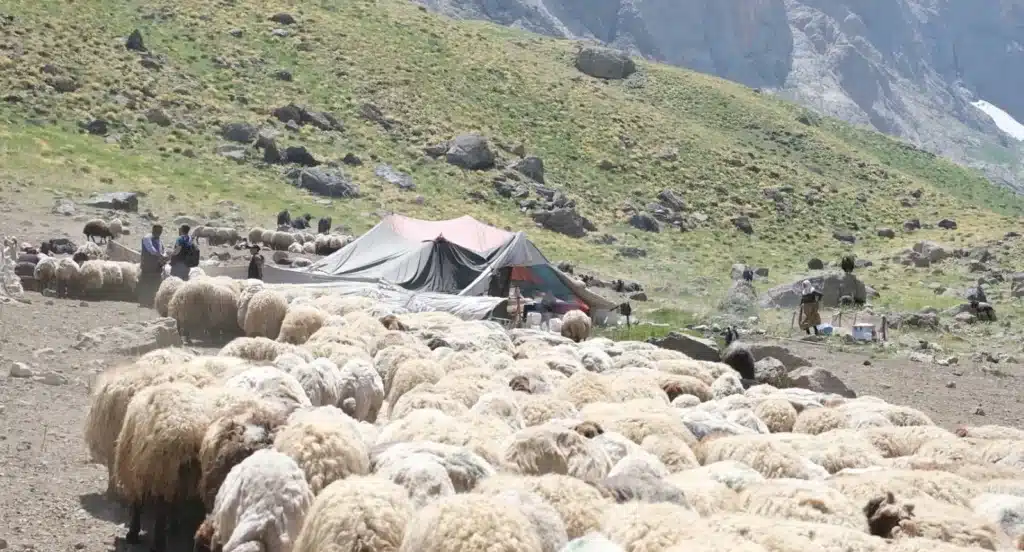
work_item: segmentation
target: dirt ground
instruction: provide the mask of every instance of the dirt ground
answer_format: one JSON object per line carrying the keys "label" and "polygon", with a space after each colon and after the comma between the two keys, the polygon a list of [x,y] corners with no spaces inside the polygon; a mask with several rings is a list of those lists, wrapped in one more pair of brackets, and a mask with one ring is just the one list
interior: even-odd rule
{"label": "dirt ground", "polygon": [[[88,454],[81,436],[87,405],[87,384],[103,368],[129,359],[73,349],[78,334],[98,327],[155,319],[155,312],[129,303],[52,299],[28,292],[29,305],[0,305],[0,490],[0,550],[79,551],[131,550],[120,541],[125,532],[126,511],[102,495],[106,485],[105,468],[87,463]],[[956,367],[929,366],[901,360],[879,360],[865,366],[866,356],[834,352],[815,345],[786,342],[792,351],[835,373],[855,391],[923,410],[941,425],[951,428],[958,424],[1002,424],[1024,427],[1024,395],[1020,394],[1021,369],[1016,366],[999,366],[1005,374],[995,377],[965,359]],[[0,207],[6,217],[0,217],[0,234],[13,234],[30,243],[65,233],[79,242],[80,221],[48,214],[48,207],[23,205],[19,208],[9,201]],[[7,375],[15,361],[28,364],[35,377],[14,377]],[[191,551],[189,543],[180,543],[168,552]],[[980,405],[985,415],[976,412]]]}

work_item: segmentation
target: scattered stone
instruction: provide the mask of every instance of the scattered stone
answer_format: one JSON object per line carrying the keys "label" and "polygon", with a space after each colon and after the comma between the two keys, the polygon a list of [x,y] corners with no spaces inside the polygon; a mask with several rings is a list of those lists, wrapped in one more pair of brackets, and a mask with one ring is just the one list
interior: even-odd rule
{"label": "scattered stone", "polygon": [[241,38],[242,37],[244,33],[242,29],[234,28],[228,31],[228,33],[233,37],[237,38]]}
{"label": "scattered stone", "polygon": [[314,157],[304,146],[288,146],[283,153],[283,158],[286,163],[291,163],[307,167],[317,167],[322,163]]}
{"label": "scattered stone", "polygon": [[268,20],[284,25],[290,25],[296,23],[295,18],[291,14],[284,12],[280,12],[282,13],[277,13],[271,16]]}
{"label": "scattered stone", "polygon": [[9,376],[13,378],[30,378],[34,376],[34,372],[27,364],[20,362],[14,362],[11,366],[9,373]]}
{"label": "scattered stone", "polygon": [[63,93],[68,93],[73,92],[79,89],[80,85],[76,79],[66,76],[58,76],[49,80],[49,84],[57,91]]}
{"label": "scattered stone", "polygon": [[450,164],[469,170],[486,170],[492,168],[495,162],[495,156],[486,137],[475,133],[458,135],[450,144],[448,149],[445,153],[446,161]]}
{"label": "scattered stone", "polygon": [[884,238],[895,238],[896,236],[895,231],[890,228],[880,228],[876,231],[878,236]]}
{"label": "scattered stone", "polygon": [[63,198],[59,198],[55,200],[53,208],[51,209],[52,213],[65,216],[74,216],[76,213],[76,207],[73,201]]}
{"label": "scattered stone", "polygon": [[873,363],[869,360],[867,359],[863,361],[863,365],[866,366],[871,366],[872,364]]}
{"label": "scattered stone", "polygon": [[631,258],[643,258],[647,256],[647,251],[642,248],[630,246],[625,246],[618,249],[619,253],[622,257]]}
{"label": "scattered stone", "polygon": [[543,184],[545,181],[545,175],[543,162],[541,158],[534,156],[529,156],[517,161],[512,168],[520,173],[537,182]]}
{"label": "scattered stone", "polygon": [[104,136],[108,134],[109,130],[109,125],[104,119],[94,119],[81,126],[87,132],[92,135],[99,136]]}
{"label": "scattered stone", "polygon": [[926,364],[932,364],[935,360],[933,356],[920,352],[910,352],[909,358],[910,361],[915,362]]}
{"label": "scattered stone", "polygon": [[140,58],[139,62],[141,66],[147,69],[154,70],[161,70],[163,66],[163,62],[159,58],[149,55],[145,55]]}
{"label": "scattered stone", "polygon": [[588,46],[580,49],[576,57],[575,65],[577,69],[583,73],[596,78],[609,79],[625,79],[637,71],[635,62],[626,54],[612,49],[592,46]]}
{"label": "scattered stone", "polygon": [[738,217],[734,217],[731,221],[737,229],[744,233],[748,235],[753,234],[754,230],[751,222],[748,216],[739,216]]}
{"label": "scattered stone", "polygon": [[807,266],[809,270],[820,270],[824,269],[824,263],[821,259],[817,258],[813,258],[808,261]]}
{"label": "scattered stone", "polygon": [[856,236],[852,232],[848,231],[837,231],[839,230],[833,232],[833,238],[839,241],[852,244],[856,242]]}
{"label": "scattered stone", "polygon": [[956,230],[958,226],[954,220],[950,219],[942,219],[935,225],[941,228],[948,230]]}
{"label": "scattered stone", "polygon": [[125,47],[128,50],[142,52],[148,51],[144,45],[144,41],[141,33],[137,28],[126,38]]}
{"label": "scattered stone", "polygon": [[346,153],[341,162],[350,166],[361,166],[363,163],[362,159],[352,153]]}
{"label": "scattered stone", "polygon": [[531,218],[542,227],[547,229],[570,237],[579,238],[586,236],[588,231],[595,231],[596,227],[588,219],[577,212],[574,208],[563,207],[546,210],[538,210],[531,213]]}
{"label": "scattered stone", "polygon": [[415,190],[416,186],[410,175],[401,172],[386,164],[380,164],[375,167],[375,174],[384,180],[404,190]]}
{"label": "scattered stone", "polygon": [[223,144],[215,147],[215,154],[238,161],[245,161],[247,150],[246,146],[238,144]]}
{"label": "scattered stone", "polygon": [[646,341],[662,348],[673,350],[681,352],[694,359],[712,362],[719,362],[721,359],[721,354],[717,345],[714,341],[697,337],[682,333],[673,331],[661,338],[651,338]]}
{"label": "scattered stone", "polygon": [[277,79],[286,82],[293,82],[293,76],[291,72],[287,70],[278,70],[272,75]]}
{"label": "scattered stone", "polygon": [[338,169],[327,169],[320,167],[303,169],[290,169],[286,175],[296,187],[309,190],[310,192],[324,197],[345,198],[359,197],[360,193],[358,185],[353,182],[343,173]]}
{"label": "scattered stone", "polygon": [[669,208],[676,211],[684,211],[686,208],[686,202],[675,192],[673,190],[665,189],[660,192],[657,196],[658,200],[664,205]]}
{"label": "scattered stone", "polygon": [[648,297],[645,292],[641,291],[642,292],[637,292],[630,295],[629,298],[632,300],[640,302],[644,302],[648,300]]}
{"label": "scattered stone", "polygon": [[792,386],[792,382],[789,377],[787,368],[781,361],[773,357],[766,357],[759,360],[755,363],[755,380],[759,383],[768,384],[780,389]]}
{"label": "scattered stone", "polygon": [[288,37],[290,33],[286,29],[276,28],[271,31],[271,35],[275,37],[284,38]]}
{"label": "scattered stone", "polygon": [[[371,103],[365,103],[360,106],[360,116],[367,120],[378,124],[386,130],[391,130],[397,122],[387,117],[379,107]],[[446,143],[443,151],[433,157],[439,157],[445,153],[448,148],[448,144]]]}
{"label": "scattered stone", "polygon": [[631,216],[628,223],[635,228],[641,230],[654,233],[660,232],[660,223],[653,217],[646,213],[636,213]]}
{"label": "scattered stone", "polygon": [[974,415],[981,416],[985,416],[986,414],[982,406],[978,406],[974,411]]}
{"label": "scattered stone", "polygon": [[259,131],[254,125],[244,122],[235,122],[226,124],[221,128],[221,135],[224,139],[235,142],[250,144],[257,140],[259,136]]}
{"label": "scattered stone", "polygon": [[978,319],[976,315],[970,312],[962,312],[954,316],[954,321],[965,324],[974,324]]}
{"label": "scattered stone", "polygon": [[95,195],[82,204],[95,208],[116,210],[130,212],[138,212],[138,195],[134,192],[112,192]]}
{"label": "scattered stone", "polygon": [[848,387],[837,377],[828,370],[818,367],[812,366],[798,369],[790,372],[788,375],[793,382],[793,386],[806,389],[820,393],[833,393],[848,398],[856,398],[856,393]]}
{"label": "scattered stone", "polygon": [[952,389],[956,388],[956,383],[953,381],[947,381],[945,385],[946,387],[947,388]]}
{"label": "scattered stone", "polygon": [[57,386],[66,385],[69,381],[67,377],[55,372],[48,372],[40,377],[34,379],[34,381],[51,386]]}
{"label": "scattered stone", "polygon": [[148,121],[161,127],[169,127],[172,123],[170,117],[162,110],[158,108],[151,108],[146,113],[147,122]]}
{"label": "scattered stone", "polygon": [[951,253],[945,246],[931,241],[923,241],[916,243],[913,247],[913,251],[926,258],[932,263],[938,263],[950,257]]}

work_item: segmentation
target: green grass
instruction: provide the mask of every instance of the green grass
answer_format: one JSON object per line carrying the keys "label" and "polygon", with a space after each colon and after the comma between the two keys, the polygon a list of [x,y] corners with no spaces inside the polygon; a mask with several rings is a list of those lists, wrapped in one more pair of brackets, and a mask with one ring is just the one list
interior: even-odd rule
{"label": "green grass", "polygon": [[[221,200],[236,201],[250,220],[272,224],[272,214],[284,207],[331,216],[358,233],[377,223],[376,212],[393,211],[427,219],[469,215],[498,226],[526,230],[551,259],[569,259],[607,274],[646,282],[655,306],[689,314],[668,317],[670,326],[713,311],[725,289],[729,266],[738,261],[771,268],[769,284],[786,282],[803,272],[810,256],[831,260],[850,250],[863,257],[880,258],[929,236],[965,244],[1003,234],[1024,211],[1024,202],[973,173],[879,134],[808,114],[804,109],[718,78],[642,61],[640,75],[623,82],[599,82],[573,69],[575,45],[485,23],[452,21],[426,12],[406,0],[330,2],[202,2],[9,0],[3,10],[16,18],[0,35],[20,48],[0,56],[0,91],[21,101],[0,103],[0,177],[76,194],[128,188],[146,192],[153,210],[209,214]],[[565,191],[601,230],[619,239],[609,247],[538,229],[513,201],[495,196],[490,185],[498,171],[467,172],[424,156],[422,148],[470,130],[488,135],[502,159],[511,162],[516,144],[544,159],[549,185]],[[322,203],[286,184],[279,168],[225,160],[214,155],[220,125],[236,120],[277,127],[280,145],[303,144],[327,162],[358,154],[366,164],[343,169],[362,187],[363,198]],[[663,189],[674,189],[686,200],[688,215],[706,220],[693,232],[644,233],[627,226],[626,204],[644,207]],[[346,125],[342,132],[323,132],[307,127],[294,134],[270,119],[271,109],[292,102],[332,112]],[[955,217],[961,228],[956,234],[925,231],[888,240],[875,236],[876,227],[899,228],[910,217],[933,223],[942,217]],[[142,68],[138,54],[124,50],[119,39],[138,27],[148,48],[165,62],[159,71]],[[378,161],[412,174],[418,190],[405,193],[373,176]],[[95,117],[107,118],[121,142],[110,145],[79,130],[77,124]],[[372,102],[399,124],[391,132],[358,116],[361,105]],[[900,270],[866,270],[868,281],[898,290],[908,285]],[[48,84],[47,63],[81,83],[75,92],[58,93]],[[269,15],[288,10],[298,19],[285,38],[272,37]],[[740,213],[751,217],[756,232],[751,237],[738,232],[729,220]],[[150,108],[162,108],[175,123],[165,128],[145,121]],[[644,260],[622,260],[616,252],[623,244],[646,248]],[[847,247],[832,238],[832,231],[856,227],[857,245]],[[786,190],[780,208],[764,192],[769,188]],[[294,82],[281,82],[272,75],[281,68],[292,72]],[[901,203],[917,188],[925,193],[906,206]]]}

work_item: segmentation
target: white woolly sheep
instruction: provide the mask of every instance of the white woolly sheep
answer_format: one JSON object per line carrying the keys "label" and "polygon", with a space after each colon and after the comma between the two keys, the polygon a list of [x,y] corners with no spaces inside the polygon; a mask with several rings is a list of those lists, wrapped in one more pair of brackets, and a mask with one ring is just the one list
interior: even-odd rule
{"label": "white woolly sheep", "polygon": [[208,512],[213,511],[218,490],[231,470],[242,461],[258,450],[272,447],[278,428],[286,422],[286,411],[275,403],[267,402],[255,402],[250,405],[240,405],[239,411],[216,419],[205,432],[200,451],[200,460],[202,472],[200,480],[200,496]]}
{"label": "white woolly sheep", "polygon": [[836,490],[820,482],[792,479],[769,479],[760,483],[748,486],[738,495],[738,506],[742,512],[755,515],[813,522],[846,527],[864,532],[868,531],[867,519],[864,514],[861,502],[854,502]]}
{"label": "white woolly sheep", "polygon": [[529,518],[519,509],[509,507],[508,502],[495,500],[491,497],[473,494],[463,494],[443,498],[416,513],[407,526],[399,552],[542,552],[543,547],[539,537]]}
{"label": "white woolly sheep", "polygon": [[400,363],[389,380],[390,383],[386,399],[389,405],[389,417],[393,412],[393,407],[403,394],[410,391],[420,383],[437,383],[444,375],[444,371],[435,363],[427,360],[411,359]]}
{"label": "white woolly sheep", "polygon": [[57,284],[57,275],[59,262],[57,258],[41,255],[34,269],[33,276],[37,283],[40,291],[47,289],[52,289]]}
{"label": "white woolly sheep", "polygon": [[333,482],[354,475],[365,475],[369,473],[369,451],[361,436],[355,421],[333,406],[325,406],[307,410],[300,410],[291,415],[286,425],[280,428],[274,443],[274,448],[294,458],[302,468],[315,495]]}
{"label": "white woolly sheep", "polygon": [[313,494],[300,468],[290,457],[274,450],[265,449],[257,451],[232,468],[225,479],[210,515],[197,532],[195,552],[230,551],[291,552],[313,502]]}
{"label": "white woolly sheep", "polygon": [[477,417],[467,414],[455,417],[434,409],[420,409],[412,412],[400,419],[392,420],[380,433],[377,444],[399,441],[428,440],[458,446],[463,446],[478,454],[495,467],[503,464],[502,440],[511,435],[511,430],[502,421],[488,417]]}
{"label": "white woolly sheep", "polygon": [[561,335],[572,340],[577,343],[586,340],[590,335],[592,323],[588,315],[582,311],[574,309],[563,315],[562,320]]}
{"label": "white woolly sheep", "polygon": [[426,457],[442,466],[455,492],[469,492],[481,481],[495,474],[494,468],[480,456],[466,448],[427,441],[385,442],[372,448],[371,455],[372,470],[393,478],[393,473],[411,457]]}
{"label": "white woolly sheep", "polygon": [[67,297],[81,292],[80,287],[80,266],[71,258],[61,258],[58,262],[56,277],[56,289],[58,297]]}
{"label": "white woolly sheep", "polygon": [[558,552],[568,543],[567,534],[564,523],[556,510],[535,493],[515,489],[511,489],[494,496],[498,501],[507,503],[511,507],[523,513],[530,522],[540,540],[542,552]]}
{"label": "white woolly sheep", "polygon": [[789,445],[766,436],[758,435],[740,435],[736,436],[713,437],[705,438],[695,450],[696,455],[703,465],[726,460],[736,460],[744,463],[758,471],[766,478],[776,478],[783,477],[799,479],[810,479],[815,475],[809,468],[806,461]]}
{"label": "white woolly sheep", "polygon": [[328,550],[369,551],[395,551],[401,546],[406,527],[413,515],[413,508],[403,488],[385,479],[374,477],[353,476],[328,485],[314,501],[293,552],[319,552]]}
{"label": "white woolly sheep", "polygon": [[529,427],[515,433],[504,445],[504,461],[525,475],[540,475],[551,473],[570,475],[585,481],[597,481],[607,476],[612,466],[610,460],[602,447],[594,444],[575,430],[554,424],[547,424],[540,426]]}
{"label": "white woolly sheep", "polygon": [[382,466],[380,470],[374,470],[378,475],[404,487],[413,506],[417,508],[421,508],[440,497],[448,496],[456,494],[453,482],[444,467],[434,456],[424,453],[414,453],[403,457],[392,463]]}
{"label": "white woolly sheep", "polygon": [[126,541],[134,545],[139,542],[143,505],[156,506],[152,540],[154,550],[162,552],[166,545],[166,529],[169,518],[181,516],[181,507],[198,498],[199,484],[201,473],[199,454],[204,434],[211,421],[208,408],[199,389],[186,383],[167,383],[146,388],[138,392],[129,403],[116,444],[115,461],[116,489],[121,498],[131,505],[131,519]]}
{"label": "white woolly sheep", "polygon": [[[340,369],[329,359],[319,358],[307,363],[296,357],[299,361],[297,365],[287,370],[299,381],[314,407],[321,406],[330,406],[341,407],[341,387],[344,383]],[[278,357],[278,362],[283,358]]]}
{"label": "white woolly sheep", "polygon": [[276,231],[270,236],[269,245],[274,251],[287,251],[290,246],[295,242],[295,238],[293,234],[289,232]]}
{"label": "white woolly sheep", "polygon": [[959,437],[992,440],[1001,440],[1005,439],[1012,440],[1024,440],[1024,431],[1016,428],[996,425],[971,426],[965,426],[959,427],[954,433]]}
{"label": "white woolly sheep", "polygon": [[608,508],[602,521],[602,531],[613,542],[622,546],[626,552],[642,552],[650,550],[663,550],[669,548],[679,540],[682,533],[680,529],[689,525],[699,519],[698,514],[688,506],[664,502],[651,503],[643,502],[631,502]]}
{"label": "white woolly sheep", "polygon": [[644,475],[629,475],[621,474],[610,476],[594,485],[606,496],[618,503],[624,503],[633,501],[646,502],[667,502],[684,506],[690,506],[683,491],[674,485],[662,479]]}
{"label": "white woolly sheep", "polygon": [[237,333],[237,295],[232,289],[208,279],[188,280],[175,291],[168,305],[168,316],[175,319],[180,334],[187,340],[194,336],[202,336],[210,338],[229,336]]}
{"label": "white woolly sheep", "polygon": [[490,496],[496,496],[510,489],[527,491],[537,494],[558,512],[565,526],[569,538],[577,538],[598,529],[604,512],[614,502],[604,496],[593,486],[571,476],[552,474],[537,476],[521,476],[506,474],[498,474],[481,481],[472,492]]}
{"label": "white woolly sheep", "polygon": [[168,310],[171,299],[174,295],[184,284],[184,280],[175,276],[168,276],[162,280],[157,290],[154,300],[154,307],[158,314],[162,317],[168,316]]}
{"label": "white woolly sheep", "polygon": [[382,380],[369,361],[362,358],[352,358],[341,366],[339,375],[341,382],[338,390],[339,408],[355,420],[375,423],[384,401],[384,392]]}
{"label": "white woolly sheep", "polygon": [[108,493],[114,493],[116,482],[115,470],[116,444],[129,404],[133,397],[145,388],[171,382],[183,382],[202,387],[212,384],[215,379],[204,370],[186,365],[172,364],[166,365],[138,364],[119,366],[101,373],[92,385],[89,401],[89,409],[85,420],[84,439],[90,452],[91,460],[108,467]]}
{"label": "white woolly sheep", "polygon": [[112,219],[108,224],[108,228],[110,232],[111,237],[115,239],[121,236],[124,232],[124,226],[123,222],[119,219]]}
{"label": "white woolly sheep", "polygon": [[796,410],[789,401],[779,398],[768,398],[758,403],[754,409],[754,413],[769,429],[773,433],[788,432],[792,431],[798,417]]}
{"label": "white woolly sheep", "polygon": [[256,244],[260,244],[264,243],[263,236],[264,232],[268,232],[262,228],[254,227],[249,232],[247,236],[248,241],[250,245]]}
{"label": "white woolly sheep", "polygon": [[223,347],[217,355],[222,356],[233,356],[255,362],[272,362],[279,356],[286,354],[294,354],[310,362],[314,357],[310,351],[296,346],[275,341],[265,337],[240,337],[233,340]]}
{"label": "white woolly sheep", "polygon": [[103,261],[99,260],[87,260],[81,264],[79,275],[78,289],[84,296],[93,296],[102,291],[104,284],[104,278]]}
{"label": "white woolly sheep", "polygon": [[326,318],[326,313],[314,307],[303,306],[289,307],[282,321],[277,341],[299,345],[306,343],[309,338],[322,327]]}
{"label": "white woolly sheep", "polygon": [[88,260],[99,260],[105,257],[104,249],[98,246],[97,244],[90,241],[82,244],[77,248],[73,257],[78,258],[84,257]]}

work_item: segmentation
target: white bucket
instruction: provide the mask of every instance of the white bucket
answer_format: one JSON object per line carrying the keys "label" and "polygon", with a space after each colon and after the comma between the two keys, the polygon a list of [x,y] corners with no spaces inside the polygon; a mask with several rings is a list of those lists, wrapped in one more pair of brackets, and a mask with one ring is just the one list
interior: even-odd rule
{"label": "white bucket", "polygon": [[526,314],[526,322],[528,327],[536,327],[540,325],[542,317],[540,313],[536,312],[530,312]]}
{"label": "white bucket", "polygon": [[870,341],[874,340],[875,328],[874,324],[858,324],[853,327],[852,336],[855,340],[862,341]]}

